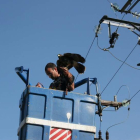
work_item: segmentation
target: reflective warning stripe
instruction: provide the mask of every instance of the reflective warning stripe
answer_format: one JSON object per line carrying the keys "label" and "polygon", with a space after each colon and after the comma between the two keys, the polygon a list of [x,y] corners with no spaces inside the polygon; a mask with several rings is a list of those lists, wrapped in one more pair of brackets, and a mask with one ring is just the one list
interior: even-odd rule
{"label": "reflective warning stripe", "polygon": [[[53,129],[55,130],[50,136],[50,138],[54,139],[52,137],[56,135],[58,135],[61,130],[62,129]],[[61,131],[61,133],[62,133],[62,132]]]}
{"label": "reflective warning stripe", "polygon": [[62,140],[66,139],[67,140],[71,140],[71,133],[73,133],[69,130],[57,128],[52,128],[54,129],[51,129],[50,133],[49,140]]}
{"label": "reflective warning stripe", "polygon": [[44,125],[54,127],[67,129],[71,130],[75,129],[76,130],[86,131],[96,133],[96,127],[94,126],[84,125],[69,123],[55,121],[40,119],[28,117],[26,117],[21,123],[18,129],[18,136],[19,134],[19,133],[22,127],[26,124],[31,124],[40,125]]}

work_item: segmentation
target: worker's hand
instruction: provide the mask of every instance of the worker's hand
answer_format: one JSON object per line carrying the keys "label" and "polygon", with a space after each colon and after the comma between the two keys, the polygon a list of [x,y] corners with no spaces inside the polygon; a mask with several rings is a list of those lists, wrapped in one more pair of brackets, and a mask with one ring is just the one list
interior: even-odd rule
{"label": "worker's hand", "polygon": [[43,88],[45,87],[39,82],[36,84],[36,87]]}
{"label": "worker's hand", "polygon": [[74,81],[74,76],[70,73],[66,67],[59,67],[63,74],[67,79],[68,83],[71,85]]}
{"label": "worker's hand", "polygon": [[69,73],[68,69],[65,67],[59,67],[62,72],[66,77]]}

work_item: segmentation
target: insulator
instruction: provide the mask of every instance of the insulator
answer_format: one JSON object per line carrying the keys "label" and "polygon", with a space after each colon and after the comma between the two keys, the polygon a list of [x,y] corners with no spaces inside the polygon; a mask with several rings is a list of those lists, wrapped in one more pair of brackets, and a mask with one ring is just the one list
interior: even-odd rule
{"label": "insulator", "polygon": [[119,9],[119,5],[116,3],[112,4],[111,2],[111,9],[115,12],[117,12]]}
{"label": "insulator", "polygon": [[119,34],[115,32],[113,33],[112,34],[112,35],[109,41],[109,43],[112,45],[109,47],[114,48],[114,45],[116,41],[118,38]]}
{"label": "insulator", "polygon": [[136,17],[137,13],[138,12],[134,12],[133,17]]}
{"label": "insulator", "polygon": [[140,45],[140,37],[138,37],[138,45]]}
{"label": "insulator", "polygon": [[131,103],[127,100],[123,100],[122,103],[123,106],[126,107]]}
{"label": "insulator", "polygon": [[137,13],[136,18],[138,19],[140,17],[140,13]]}
{"label": "insulator", "polygon": [[131,27],[130,31],[134,31],[136,29],[132,28]]}
{"label": "insulator", "polygon": [[136,17],[138,19],[140,17],[140,13],[136,12],[134,12],[133,15],[133,17]]}
{"label": "insulator", "polygon": [[96,34],[100,34],[102,29],[100,26],[96,26],[94,27],[94,31]]}
{"label": "insulator", "polygon": [[[117,96],[115,94],[114,98],[114,102],[117,102]],[[118,110],[119,107],[115,107],[115,110]]]}
{"label": "insulator", "polygon": [[106,140],[109,140],[109,133],[110,132],[106,131]]}
{"label": "insulator", "polygon": [[117,102],[117,96],[115,94],[114,98],[114,102]]}
{"label": "insulator", "polygon": [[98,133],[99,135],[99,139],[102,139],[102,133],[100,129]]}

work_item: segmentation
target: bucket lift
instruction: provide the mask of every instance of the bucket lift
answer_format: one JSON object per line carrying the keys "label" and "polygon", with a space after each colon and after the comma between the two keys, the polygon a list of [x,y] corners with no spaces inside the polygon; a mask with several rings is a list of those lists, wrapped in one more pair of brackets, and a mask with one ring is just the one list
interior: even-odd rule
{"label": "bucket lift", "polygon": [[[121,107],[122,103],[115,101],[109,101],[101,100],[101,96],[98,92],[97,78],[86,78],[74,84],[76,88],[86,83],[87,83],[87,94],[84,94],[71,92],[66,95],[64,91],[48,89],[46,88],[40,88],[33,86],[29,83],[29,69],[24,69],[22,65],[22,67],[16,67],[15,70],[18,75],[23,81],[26,85],[26,89],[22,93],[19,104],[20,112],[20,122],[18,130],[18,139],[21,140],[31,139],[34,140],[102,140],[101,133],[97,139],[95,135],[96,133],[96,129],[94,120],[95,114],[98,114],[101,119],[103,108],[110,106],[117,108]],[[93,83],[96,87],[96,94],[90,93],[90,83]],[[99,111],[95,112],[95,108],[96,104],[98,106],[98,110]],[[27,73],[26,79],[23,74],[23,71]]]}

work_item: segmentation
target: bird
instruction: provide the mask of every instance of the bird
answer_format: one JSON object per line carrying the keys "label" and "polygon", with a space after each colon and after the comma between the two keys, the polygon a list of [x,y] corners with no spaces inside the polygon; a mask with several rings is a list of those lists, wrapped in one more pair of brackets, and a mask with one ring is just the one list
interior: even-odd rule
{"label": "bird", "polygon": [[76,69],[79,74],[80,74],[84,73],[85,69],[85,66],[82,64],[80,63],[85,63],[85,58],[83,58],[80,54],[70,53],[64,53],[63,55],[59,54],[58,55],[57,66],[60,67],[66,67],[68,70],[72,68],[73,67]]}

